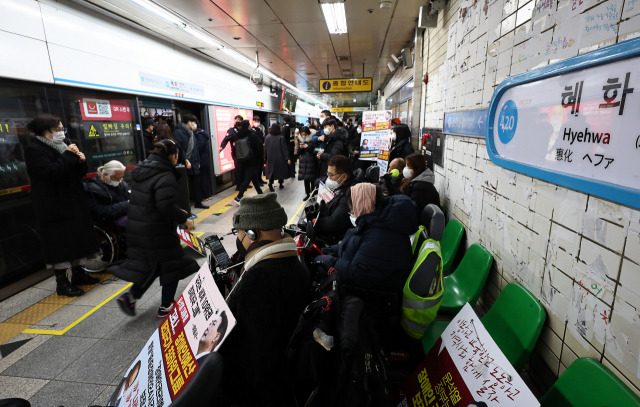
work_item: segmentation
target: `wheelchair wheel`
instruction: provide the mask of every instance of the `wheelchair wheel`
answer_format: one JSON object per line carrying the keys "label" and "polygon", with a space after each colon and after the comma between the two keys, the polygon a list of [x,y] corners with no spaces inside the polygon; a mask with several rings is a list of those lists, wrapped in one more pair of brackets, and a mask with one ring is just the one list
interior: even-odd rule
{"label": "wheelchair wheel", "polygon": [[88,273],[93,273],[102,271],[118,257],[118,246],[116,238],[109,232],[94,224],[94,229],[99,242],[99,252],[93,257],[89,258],[83,267]]}

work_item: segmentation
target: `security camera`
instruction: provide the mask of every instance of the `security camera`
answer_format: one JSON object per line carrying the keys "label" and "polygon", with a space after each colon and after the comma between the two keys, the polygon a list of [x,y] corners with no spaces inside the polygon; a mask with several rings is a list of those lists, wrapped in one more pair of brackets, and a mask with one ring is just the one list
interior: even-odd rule
{"label": "security camera", "polygon": [[370,14],[374,12],[374,9],[369,9],[367,10]]}

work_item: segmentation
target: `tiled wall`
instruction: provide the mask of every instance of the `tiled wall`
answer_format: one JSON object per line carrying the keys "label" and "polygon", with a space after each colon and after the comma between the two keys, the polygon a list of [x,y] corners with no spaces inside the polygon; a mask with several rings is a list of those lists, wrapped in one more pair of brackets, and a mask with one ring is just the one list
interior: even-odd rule
{"label": "tiled wall", "polygon": [[[447,136],[444,168],[436,166],[436,185],[450,214],[465,225],[469,244],[480,241],[494,256],[495,262],[480,304],[486,309],[509,281],[518,280],[541,300],[547,310],[548,320],[530,365],[531,375],[543,392],[577,357],[590,356],[606,365],[640,395],[640,211],[513,172],[494,165],[488,158],[484,139]],[[582,53],[640,35],[640,3],[634,0],[560,0],[522,0],[472,1],[449,0],[446,10],[440,12],[438,27],[424,31],[424,71],[430,75],[422,108],[423,127],[442,127],[444,112],[487,108],[495,87],[505,78]]]}

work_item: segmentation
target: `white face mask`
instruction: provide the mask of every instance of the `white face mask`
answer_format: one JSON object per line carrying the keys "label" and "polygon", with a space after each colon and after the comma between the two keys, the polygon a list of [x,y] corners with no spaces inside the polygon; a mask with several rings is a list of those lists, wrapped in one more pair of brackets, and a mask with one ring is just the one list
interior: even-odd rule
{"label": "white face mask", "polygon": [[342,174],[338,180],[339,181],[335,181],[329,178],[327,180],[325,184],[330,190],[334,190],[338,188],[340,185],[339,180],[342,179]]}
{"label": "white face mask", "polygon": [[350,220],[353,226],[355,227],[357,226],[356,221],[357,220],[356,216],[350,213],[349,216],[350,216]]}
{"label": "white face mask", "polygon": [[396,135],[393,131],[391,134],[391,140],[394,141],[396,140]]}
{"label": "white face mask", "polygon": [[193,123],[190,127],[192,131],[194,131],[198,128],[197,124],[194,123],[194,125]]}
{"label": "white face mask", "polygon": [[362,132],[362,130],[359,126],[356,131],[357,131],[358,134],[361,134]]}
{"label": "white face mask", "polygon": [[121,181],[108,180],[107,183],[109,185],[114,187],[118,187],[119,186]]}
{"label": "white face mask", "polygon": [[407,167],[406,166],[403,170],[403,176],[408,179],[412,177],[413,175],[413,170]]}
{"label": "white face mask", "polygon": [[59,131],[52,133],[53,135],[53,142],[59,144],[63,142],[65,138],[65,134],[64,131]]}

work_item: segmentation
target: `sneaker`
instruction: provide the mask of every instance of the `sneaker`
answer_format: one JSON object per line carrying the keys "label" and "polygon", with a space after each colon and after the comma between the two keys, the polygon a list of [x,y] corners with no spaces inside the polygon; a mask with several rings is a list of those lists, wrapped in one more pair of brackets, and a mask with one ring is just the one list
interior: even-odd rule
{"label": "sneaker", "polygon": [[275,189],[273,188],[273,184],[270,184],[268,185],[270,192],[275,192]]}
{"label": "sneaker", "polygon": [[199,202],[195,203],[194,207],[196,208],[203,209],[208,209],[209,207],[209,206],[202,203],[202,202]]}
{"label": "sneaker", "polygon": [[284,187],[285,189],[284,184],[279,184],[279,189],[284,189]]}
{"label": "sneaker", "polygon": [[303,199],[303,201],[307,201],[309,198],[309,194],[306,194]]}
{"label": "sneaker", "polygon": [[117,302],[121,309],[124,313],[130,316],[135,316],[135,302],[129,292],[125,292],[117,298]]}
{"label": "sneaker", "polygon": [[158,310],[157,315],[159,318],[163,318],[167,316],[171,311],[172,310],[175,303],[176,302],[171,302],[171,303],[169,306],[165,307],[161,306]]}
{"label": "sneaker", "polygon": [[239,206],[240,204],[240,202],[241,198],[236,197],[233,201],[233,203]]}

